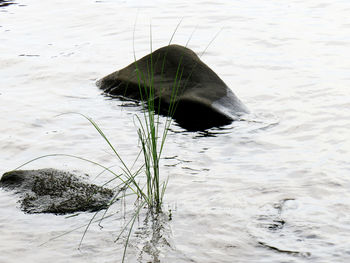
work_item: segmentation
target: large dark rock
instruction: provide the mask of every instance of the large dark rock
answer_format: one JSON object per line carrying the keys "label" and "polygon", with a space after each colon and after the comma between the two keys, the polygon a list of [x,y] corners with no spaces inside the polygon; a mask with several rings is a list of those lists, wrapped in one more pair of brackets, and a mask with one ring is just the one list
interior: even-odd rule
{"label": "large dark rock", "polygon": [[[124,68],[109,75],[103,78],[97,82],[97,86],[101,88],[106,94],[113,96],[119,96],[134,100],[142,100],[146,101],[147,95],[144,91],[144,87],[148,88],[153,84],[155,104],[158,108],[159,112],[165,115],[173,117],[181,126],[189,130],[201,130],[213,127],[227,124],[238,119],[243,114],[249,111],[218,76],[207,65],[203,63],[195,53],[189,49],[185,47],[177,45],[170,45],[159,49]],[[175,100],[176,109],[174,113],[168,110],[171,103],[174,87],[176,87],[177,93]]]}
{"label": "large dark rock", "polygon": [[0,180],[0,187],[5,189],[14,190],[20,197],[21,209],[28,213],[46,213],[63,214],[84,211],[97,211],[107,207],[109,201],[113,196],[113,191],[109,189],[100,187],[92,184],[88,184],[78,177],[70,173],[52,169],[41,169],[39,170],[17,170],[5,173]]}

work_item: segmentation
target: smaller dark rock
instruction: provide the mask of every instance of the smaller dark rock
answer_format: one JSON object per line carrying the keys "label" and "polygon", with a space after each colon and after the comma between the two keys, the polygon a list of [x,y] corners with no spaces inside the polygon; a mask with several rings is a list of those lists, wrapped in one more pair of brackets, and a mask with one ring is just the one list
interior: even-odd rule
{"label": "smaller dark rock", "polygon": [[31,213],[46,213],[63,214],[86,211],[94,212],[106,208],[110,200],[113,196],[113,191],[93,184],[86,183],[82,179],[71,173],[66,172],[53,169],[42,169],[38,170],[17,170],[8,172],[3,175],[0,181],[0,187],[10,190],[14,190],[20,197],[21,208],[24,212]]}

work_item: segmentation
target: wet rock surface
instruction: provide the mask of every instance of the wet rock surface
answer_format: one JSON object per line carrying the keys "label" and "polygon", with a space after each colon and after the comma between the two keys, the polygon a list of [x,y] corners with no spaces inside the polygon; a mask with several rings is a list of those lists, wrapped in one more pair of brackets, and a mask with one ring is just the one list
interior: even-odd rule
{"label": "wet rock surface", "polygon": [[[161,114],[172,117],[177,121],[179,125],[188,130],[202,130],[217,126],[225,125],[237,119],[242,115],[249,111],[236,96],[218,76],[215,72],[210,69],[193,51],[185,47],[178,45],[170,45],[161,48],[146,56],[138,60],[126,67],[103,78],[96,83],[106,94],[113,96],[121,97],[139,101],[147,101],[148,95],[145,90],[149,90],[150,85],[154,87],[154,104]],[[173,101],[176,106],[175,112],[169,108]]]}
{"label": "wet rock surface", "polygon": [[38,170],[18,170],[5,173],[0,180],[0,187],[4,189],[11,190],[20,196],[19,201],[22,211],[29,213],[46,213],[63,214],[87,211],[91,212],[100,210],[106,208],[113,195],[113,191],[96,185],[87,183],[81,178],[71,173],[52,169],[42,169]]}

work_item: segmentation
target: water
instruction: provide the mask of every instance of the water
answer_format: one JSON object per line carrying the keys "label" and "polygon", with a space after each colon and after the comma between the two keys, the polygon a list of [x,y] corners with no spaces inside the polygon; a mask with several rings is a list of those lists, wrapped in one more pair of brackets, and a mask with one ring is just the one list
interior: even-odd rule
{"label": "water", "polygon": [[[95,86],[97,79],[133,62],[132,39],[136,16],[135,47],[138,59],[150,51],[149,24],[152,23],[153,49],[166,45],[182,16],[183,21],[172,43],[185,44],[196,27],[188,46],[200,55],[218,31],[224,28],[202,58],[226,83],[252,112],[244,121],[234,123],[222,129],[213,129],[205,133],[189,133],[174,124],[169,135],[161,168],[163,178],[170,176],[163,209],[172,211],[172,221],[163,220],[162,238],[153,237],[155,246],[146,242],[152,238],[152,222],[144,223],[144,210],[137,224],[139,229],[132,235],[127,262],[300,262],[348,262],[350,258],[349,130],[350,101],[348,96],[350,59],[350,2],[341,0],[305,1],[177,1],[24,1],[0,8],[0,144],[1,174],[35,157],[53,153],[75,154],[109,165],[116,164],[107,146],[88,122],[78,115],[56,116],[66,112],[79,112],[90,116],[99,123],[128,163],[132,163],[138,151],[134,115],[141,113],[138,107],[121,107],[125,102],[105,98]],[[26,215],[21,212],[12,193],[0,191],[0,262],[120,262],[123,251],[122,241],[114,242],[132,207],[132,202],[115,205],[116,215],[105,220],[102,229],[95,223],[86,235],[81,250],[77,249],[84,230],[79,229],[54,240],[49,240],[87,223],[93,214],[80,214],[74,217],[47,215]],[[93,182],[100,183],[110,178],[105,174],[93,180],[100,171],[97,167],[69,158],[56,157],[42,159],[27,165],[28,169],[51,167],[90,174]]]}

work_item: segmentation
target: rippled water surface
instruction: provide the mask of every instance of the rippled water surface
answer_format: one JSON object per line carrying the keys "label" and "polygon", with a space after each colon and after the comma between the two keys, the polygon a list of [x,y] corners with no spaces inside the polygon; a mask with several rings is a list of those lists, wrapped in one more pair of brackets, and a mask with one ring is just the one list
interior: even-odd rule
{"label": "rippled water surface", "polygon": [[[108,99],[94,86],[97,79],[133,62],[133,30],[136,19],[135,48],[138,59],[150,51],[149,25],[151,24],[153,49],[167,45],[178,22],[183,20],[172,42],[185,45],[195,28],[189,47],[200,55],[218,31],[222,30],[202,58],[226,83],[252,112],[245,120],[203,133],[186,132],[175,124],[171,127],[161,165],[163,179],[169,178],[164,207],[165,211],[171,210],[172,221],[161,219],[161,238],[154,236],[157,221],[144,221],[144,211],[136,223],[138,229],[132,234],[126,262],[256,262],[350,262],[350,97],[350,2],[341,0],[271,1],[259,0],[237,1],[117,1],[17,0],[14,4],[0,7],[0,175],[35,157],[55,153],[75,154],[111,166],[117,164],[108,147],[86,120],[76,115],[56,116],[68,112],[80,112],[93,118],[102,128],[130,166],[139,152],[134,116],[141,113],[139,107],[122,107],[126,102]],[[88,213],[70,217],[50,215],[28,215],[21,212],[12,193],[0,190],[0,262],[120,262],[123,251],[123,240],[114,241],[123,225],[127,222],[132,200],[114,205],[115,215],[105,220],[102,229],[94,223],[87,233],[80,250],[78,246],[86,224],[93,215]],[[52,157],[39,160],[25,167],[31,169],[50,167],[90,174],[92,182],[101,183],[111,178],[106,173],[95,179],[101,169],[75,159]],[[72,233],[59,236],[76,228]]]}

